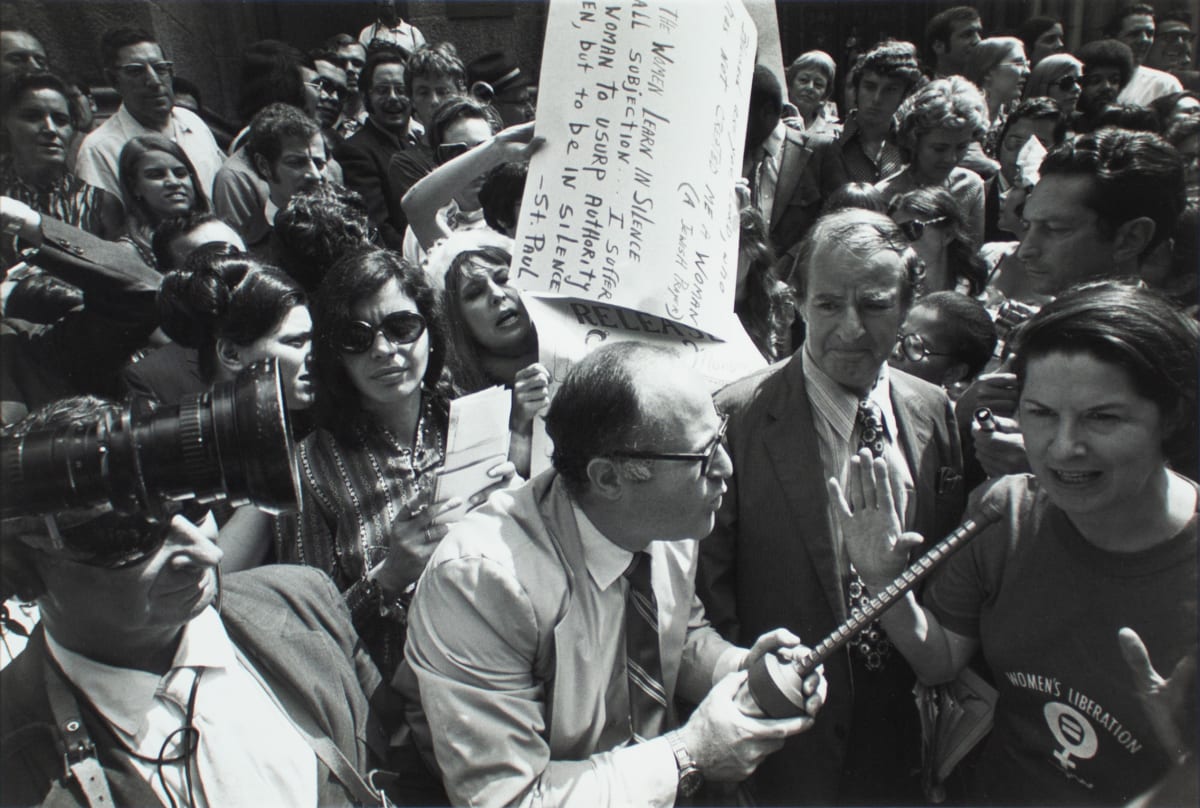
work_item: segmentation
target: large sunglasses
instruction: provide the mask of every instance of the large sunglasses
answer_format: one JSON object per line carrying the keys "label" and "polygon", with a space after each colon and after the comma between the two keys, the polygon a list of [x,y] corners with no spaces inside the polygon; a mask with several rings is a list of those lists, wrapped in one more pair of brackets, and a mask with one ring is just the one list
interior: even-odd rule
{"label": "large sunglasses", "polygon": [[308,86],[321,93],[336,97],[339,101],[344,100],[348,92],[348,88],[344,87],[329,79],[322,77],[304,83]]}
{"label": "large sunglasses", "polygon": [[381,333],[394,345],[404,345],[413,343],[425,332],[427,325],[426,321],[418,312],[402,311],[386,315],[377,326],[361,321],[351,321],[341,326],[333,336],[332,344],[342,353],[355,355],[365,353],[374,343],[377,335]]}
{"label": "large sunglasses", "polygon": [[49,519],[48,523],[63,545],[64,554],[73,561],[88,566],[112,570],[124,569],[139,565],[158,552],[170,534],[172,516],[179,513],[195,525],[200,525],[208,516],[210,505],[192,501],[179,505],[173,502],[160,520],[152,520],[143,515],[129,514],[112,511],[73,525],[64,525],[62,519]]}
{"label": "large sunglasses", "polygon": [[436,157],[440,165],[444,164],[474,149],[478,144],[469,144],[461,142],[454,143],[444,143],[438,146],[436,152]]}
{"label": "large sunglasses", "polygon": [[716,435],[703,451],[692,453],[666,453],[649,451],[627,450],[612,452],[611,456],[635,459],[648,459],[678,461],[700,462],[700,476],[706,475],[720,447],[726,432],[729,416],[724,414]]}
{"label": "large sunglasses", "polygon": [[1052,86],[1062,92],[1069,92],[1080,87],[1080,78],[1073,75],[1067,74],[1052,83]]}
{"label": "large sunglasses", "polygon": [[899,223],[899,227],[910,242],[915,242],[920,240],[924,233],[927,227],[944,223],[950,220],[948,216],[942,216],[933,219],[925,220],[913,220]]}

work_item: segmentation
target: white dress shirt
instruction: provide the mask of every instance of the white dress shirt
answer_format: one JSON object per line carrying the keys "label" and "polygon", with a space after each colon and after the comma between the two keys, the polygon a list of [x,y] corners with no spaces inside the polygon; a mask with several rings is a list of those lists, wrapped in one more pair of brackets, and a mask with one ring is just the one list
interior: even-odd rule
{"label": "white dress shirt", "polygon": [[160,677],[150,672],[104,665],[64,648],[46,631],[47,647],[70,681],[82,691],[131,754],[128,758],[164,805],[191,805],[183,762],[163,765],[160,779],[159,766],[142,758],[172,757],[181,754],[183,734],[175,732],[185,725],[192,684],[199,678],[192,723],[199,733],[199,746],[190,760],[196,808],[235,806],[317,806],[319,766],[315,753],[238,653],[215,610],[209,607],[185,626],[170,671]]}

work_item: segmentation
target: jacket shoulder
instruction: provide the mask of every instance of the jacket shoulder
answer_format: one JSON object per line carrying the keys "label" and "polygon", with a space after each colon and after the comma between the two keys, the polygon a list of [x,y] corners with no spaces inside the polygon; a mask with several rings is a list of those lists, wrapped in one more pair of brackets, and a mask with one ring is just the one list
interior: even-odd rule
{"label": "jacket shoulder", "polygon": [[777,387],[784,382],[783,371],[792,359],[789,358],[766,367],[733,382],[718,391],[714,397],[719,411],[728,412],[743,409]]}

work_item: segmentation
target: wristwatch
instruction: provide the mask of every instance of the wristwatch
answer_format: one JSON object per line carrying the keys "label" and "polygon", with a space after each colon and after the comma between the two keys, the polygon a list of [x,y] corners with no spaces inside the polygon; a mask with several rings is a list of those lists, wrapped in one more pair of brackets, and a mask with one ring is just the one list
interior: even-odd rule
{"label": "wristwatch", "polygon": [[677,764],[679,775],[677,790],[677,796],[684,797],[689,797],[696,793],[704,782],[704,777],[698,766],[685,745],[680,731],[676,730],[669,732],[665,736],[669,742]]}

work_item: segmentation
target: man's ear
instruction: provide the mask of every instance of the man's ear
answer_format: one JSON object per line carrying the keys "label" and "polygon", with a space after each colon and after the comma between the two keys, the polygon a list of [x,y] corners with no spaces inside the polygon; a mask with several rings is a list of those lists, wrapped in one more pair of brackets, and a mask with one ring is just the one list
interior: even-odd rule
{"label": "man's ear", "polygon": [[233,373],[240,371],[245,365],[238,346],[228,339],[222,338],[218,338],[216,345],[216,351],[217,359],[221,366]]}
{"label": "man's ear", "polygon": [[615,502],[620,499],[626,482],[615,459],[603,457],[595,457],[588,462],[586,470],[590,485],[590,491],[607,500]]}
{"label": "man's ear", "polygon": [[268,182],[272,176],[270,164],[264,155],[260,154],[253,154],[253,160],[254,168],[261,179]]}
{"label": "man's ear", "polygon": [[934,41],[931,45],[933,51],[937,56],[941,56],[945,54],[947,50],[947,44],[940,41]]}
{"label": "man's ear", "polygon": [[1113,258],[1118,261],[1138,261],[1140,257],[1155,234],[1156,226],[1151,218],[1143,216],[1131,219],[1118,226],[1115,233],[1113,243]]}

